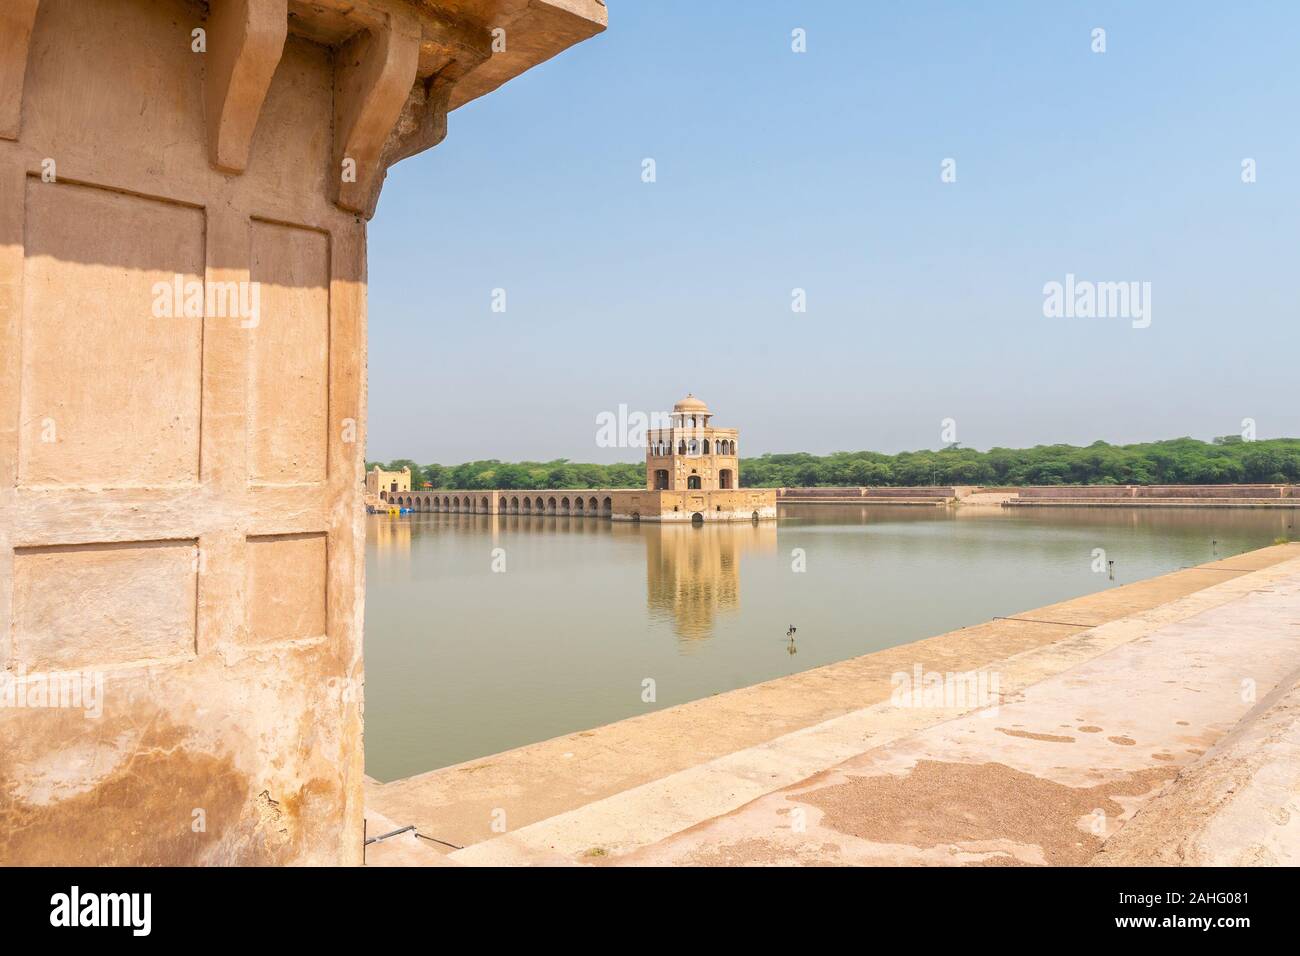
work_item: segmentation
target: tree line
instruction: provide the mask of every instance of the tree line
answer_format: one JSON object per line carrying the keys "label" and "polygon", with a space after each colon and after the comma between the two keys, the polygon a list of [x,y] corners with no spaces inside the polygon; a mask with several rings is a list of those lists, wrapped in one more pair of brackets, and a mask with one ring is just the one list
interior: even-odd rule
{"label": "tree line", "polygon": [[[1209,442],[1188,438],[1117,446],[1098,441],[1087,446],[1041,445],[1025,449],[993,448],[983,452],[960,447],[886,454],[866,451],[838,452],[823,456],[804,453],[772,454],[740,460],[741,487],[976,485],[999,486],[1072,484],[1183,484],[1300,483],[1300,439],[1243,440],[1238,436],[1224,436]],[[644,463],[586,464],[560,459],[546,462],[483,460],[448,466],[398,459],[387,463],[367,462],[367,470],[377,464],[388,471],[411,467],[412,488],[487,489],[633,488],[645,486]]]}

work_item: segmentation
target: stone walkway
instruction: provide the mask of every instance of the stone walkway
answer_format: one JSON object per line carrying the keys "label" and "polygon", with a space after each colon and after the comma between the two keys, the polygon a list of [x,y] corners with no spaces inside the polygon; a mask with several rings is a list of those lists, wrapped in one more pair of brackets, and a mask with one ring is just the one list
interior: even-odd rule
{"label": "stone walkway", "polygon": [[[949,721],[862,754],[834,768],[626,858],[623,862],[664,864],[763,863],[1074,865],[1090,862],[1110,837],[1178,776],[1180,770],[1195,764],[1254,708],[1257,693],[1268,694],[1282,682],[1294,688],[1300,663],[1300,570],[1270,587],[1154,631],[1027,689],[1002,706]],[[1162,838],[1179,839],[1187,822],[1173,813]],[[1300,843],[1280,840],[1289,857],[1271,862],[1296,863]],[[1300,763],[1289,762],[1285,769],[1292,784],[1300,780]],[[1261,848],[1268,840],[1254,833],[1250,843]],[[1239,846],[1244,858],[1253,853],[1251,844]],[[1141,854],[1128,863],[1152,862]]]}

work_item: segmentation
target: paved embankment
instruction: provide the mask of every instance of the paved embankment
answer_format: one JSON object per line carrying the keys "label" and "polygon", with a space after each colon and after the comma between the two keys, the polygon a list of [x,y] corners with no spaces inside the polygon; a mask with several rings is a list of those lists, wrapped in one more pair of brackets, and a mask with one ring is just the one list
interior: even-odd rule
{"label": "paved embankment", "polygon": [[[1209,643],[1223,648],[1185,672],[1177,662],[1191,634],[1208,633],[1201,617],[1221,608],[1228,618],[1211,626],[1232,629],[1236,615],[1259,616],[1242,602],[1266,588],[1286,589],[1300,574],[1300,544],[1269,548],[997,620],[814,670],[388,784],[370,783],[367,805],[378,813],[464,848],[450,856],[461,863],[602,862],[617,860],[846,862],[851,860],[1077,862],[1096,851],[1083,829],[1074,849],[1032,841],[1037,832],[1070,838],[1060,813],[996,837],[923,832],[892,856],[874,845],[890,842],[881,832],[855,834],[849,821],[880,805],[891,786],[901,809],[931,792],[940,805],[985,786],[990,794],[988,830],[996,830],[999,805],[1012,817],[1029,810],[1014,800],[991,797],[1013,783],[1037,794],[1032,805],[1074,807],[1080,779],[1097,781],[1080,791],[1102,811],[1103,834],[1127,818],[1130,807],[1230,730],[1249,706],[1234,707],[1220,684],[1245,668],[1263,696],[1300,662],[1300,650],[1273,635],[1267,621],[1245,628],[1255,652],[1215,632]],[[997,717],[963,716],[961,710],[891,706],[892,675],[921,666],[926,672],[995,671],[1004,700]],[[1181,715],[1159,734],[1130,711],[1142,699],[1176,685],[1195,698],[1168,692],[1159,700],[1160,713]],[[802,805],[799,849],[780,843],[765,812],[782,819]],[[968,778],[945,798],[938,768],[961,763]],[[1048,773],[1066,743],[1043,738],[1071,738],[1071,769],[1060,781]],[[1216,681],[1217,693],[1184,687],[1190,675]],[[965,751],[944,735],[963,721],[969,746]],[[826,848],[809,861],[807,836],[818,829]],[[1289,605],[1267,606],[1265,617],[1300,619]],[[878,777],[858,802],[853,778]],[[1291,641],[1300,642],[1300,627],[1274,624]],[[842,775],[834,786],[810,780],[828,771]],[[1170,735],[1193,739],[1194,745],[1175,747]],[[819,793],[833,791],[800,804],[796,793]],[[738,826],[746,835],[733,840],[725,828]],[[493,821],[504,821],[509,833],[493,833]],[[1125,657],[1152,643],[1160,650]],[[1071,687],[1076,699],[1056,697]],[[1083,679],[1069,673],[1090,666]]]}

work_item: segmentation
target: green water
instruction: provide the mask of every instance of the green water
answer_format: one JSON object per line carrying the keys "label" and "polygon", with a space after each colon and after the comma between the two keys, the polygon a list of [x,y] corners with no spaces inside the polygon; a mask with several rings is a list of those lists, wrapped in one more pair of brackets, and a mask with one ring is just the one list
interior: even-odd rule
{"label": "green water", "polygon": [[[611,522],[607,519],[436,514],[368,518],[365,724],[367,773],[390,780],[646,712],[1263,546],[1290,534],[1299,514],[1290,510],[1041,508],[1001,509],[783,505],[778,522],[680,526]],[[1115,562],[1115,580],[1092,570],[1097,547]],[[643,702],[644,680],[654,680],[655,702]],[[786,631],[797,626],[793,655]]]}

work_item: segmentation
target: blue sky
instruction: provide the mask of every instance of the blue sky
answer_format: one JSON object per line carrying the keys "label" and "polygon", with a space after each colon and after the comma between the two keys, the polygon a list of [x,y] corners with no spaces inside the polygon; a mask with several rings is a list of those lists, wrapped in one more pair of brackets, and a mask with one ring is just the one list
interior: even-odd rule
{"label": "blue sky", "polygon": [[[596,447],[596,415],[619,407],[662,411],[690,390],[711,404],[718,425],[741,428],[741,453],[940,448],[940,420],[954,418],[958,441],[969,448],[1234,434],[1250,416],[1261,438],[1300,435],[1297,274],[1300,210],[1300,3],[939,3],[609,0],[610,29],[452,114],[445,143],[392,169],[370,230],[369,458],[451,463],[478,458],[638,460],[639,451]],[[1042,286],[1070,274],[1086,280],[1151,282],[1151,327],[1136,330],[1126,318],[1045,318]],[[791,312],[791,289],[806,289],[807,313]],[[806,29],[807,53],[791,52],[792,29]],[[506,313],[490,311],[493,288],[506,289]],[[1242,159],[1256,160],[1257,182],[1241,182]],[[940,182],[943,159],[955,159],[957,182]],[[1095,27],[1106,29],[1106,53],[1091,51]],[[655,159],[657,182],[641,182],[645,157]]]}

